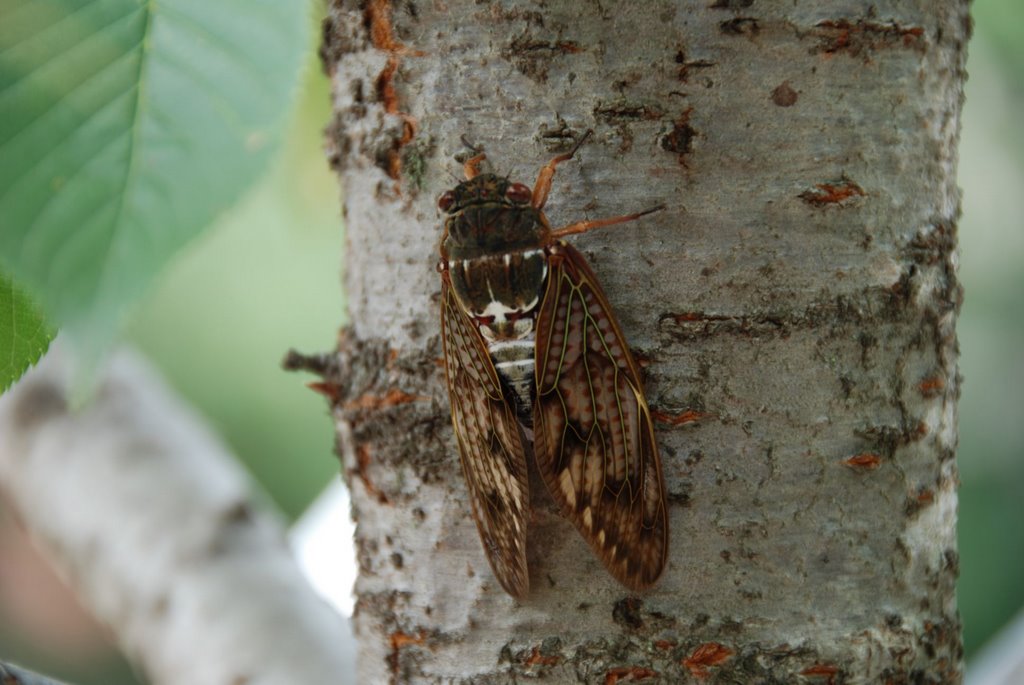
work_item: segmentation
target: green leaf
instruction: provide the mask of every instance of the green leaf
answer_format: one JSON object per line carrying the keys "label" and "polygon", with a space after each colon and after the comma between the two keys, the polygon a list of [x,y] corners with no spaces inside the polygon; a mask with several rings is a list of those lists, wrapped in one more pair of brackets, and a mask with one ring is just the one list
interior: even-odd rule
{"label": "green leaf", "polygon": [[0,273],[0,392],[4,391],[41,357],[46,350],[53,337],[53,332],[46,323],[42,314],[24,292],[19,289],[8,279]]}
{"label": "green leaf", "polygon": [[113,339],[125,309],[138,299],[171,255],[241,195],[263,169],[283,129],[307,43],[309,25],[307,4],[274,0],[4,0],[0,6],[0,266],[31,291],[58,324],[67,328],[86,350],[99,351]]}

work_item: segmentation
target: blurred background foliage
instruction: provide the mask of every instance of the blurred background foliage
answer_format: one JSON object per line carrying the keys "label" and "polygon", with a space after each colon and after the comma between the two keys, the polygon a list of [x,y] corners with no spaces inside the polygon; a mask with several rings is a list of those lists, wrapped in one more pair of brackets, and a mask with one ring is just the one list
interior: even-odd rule
{"label": "blurred background foliage", "polygon": [[331,116],[328,84],[312,49],[296,111],[279,158],[245,198],[183,253],[164,274],[131,321],[128,335],[163,371],[175,388],[212,422],[287,516],[294,519],[338,471],[339,465],[333,454],[333,423],[329,420],[326,401],[303,385],[310,378],[284,372],[279,365],[289,347],[312,353],[331,349],[343,319],[341,280],[342,231],[338,180],[327,167],[321,132]]}
{"label": "blurred background foliage", "polygon": [[[306,351],[330,350],[344,315],[339,272],[343,244],[338,187],[324,160],[321,131],[330,117],[328,83],[313,55],[314,44],[282,151],[262,179],[208,231],[188,246],[163,273],[130,322],[129,337],[158,364],[174,387],[209,419],[287,516],[295,517],[339,471],[332,450],[333,432],[324,401],[304,387],[302,378],[279,370],[279,360],[290,346]],[[1024,132],[1020,124],[1024,95],[1024,4],[1019,0],[982,0],[974,5],[975,32],[970,49],[959,175],[964,194],[961,228],[961,272],[966,297],[959,326],[964,381],[961,402],[960,579],[959,596],[968,658],[1024,605],[1024,391],[1024,221],[1017,201],[1024,190]],[[124,662],[112,662],[84,617],[45,605],[52,593],[45,577],[40,591],[23,592],[27,570],[0,560],[0,654],[81,683],[135,683]],[[13,528],[0,512],[0,546],[10,560],[11,545],[1,541]],[[28,606],[26,593],[43,603]],[[54,620],[68,629],[54,632]]]}
{"label": "blurred background foliage", "polygon": [[[255,183],[280,145],[287,114],[293,110],[296,77],[311,38],[312,16],[275,0],[162,0],[5,0],[0,6],[0,212],[0,268],[45,311],[49,322],[74,342],[79,380],[73,392],[77,401],[85,400],[98,361],[119,333],[124,315],[148,290],[169,259]],[[38,345],[9,345],[9,338],[0,338],[0,350],[16,359],[19,351],[34,351]],[[9,329],[18,337],[23,326]]]}
{"label": "blurred background foliage", "polygon": [[960,224],[961,278],[966,294],[958,326],[963,384],[960,406],[960,445],[958,456],[961,473],[959,542],[961,578],[957,589],[968,658],[1024,605],[1024,355],[1024,214],[1017,202],[1024,194],[1024,130],[1021,125],[1024,95],[1024,4],[1020,0],[981,0],[972,6],[976,29],[969,48],[968,73],[960,151],[959,182],[963,192],[963,216]]}
{"label": "blurred background foliage", "polygon": [[[251,155],[218,167],[218,174],[255,178],[227,211],[219,211],[212,224],[173,258],[167,268],[138,276],[135,288],[143,294],[128,320],[127,337],[151,358],[181,395],[209,420],[288,518],[295,518],[326,484],[338,476],[338,463],[333,454],[333,431],[325,400],[307,389],[301,376],[282,372],[280,362],[289,346],[313,352],[331,348],[343,315],[340,270],[342,239],[338,184],[324,161],[322,130],[330,117],[329,88],[315,53],[323,2],[295,2],[289,11],[309,20],[309,44],[290,58],[293,68],[303,61],[298,88],[292,73],[290,91],[276,100],[289,111],[287,126],[260,136],[256,146],[262,149],[283,138],[273,157]],[[0,657],[79,684],[137,682],[129,667],[115,655],[104,633],[77,606],[32,549],[0,502]],[[1,63],[0,91],[13,92],[23,66],[12,59]],[[22,3],[0,6],[0,53],[20,37],[4,41],[4,17],[31,11]],[[258,31],[249,34],[253,48],[265,60],[274,55]],[[226,8],[204,8],[199,0],[189,8],[237,20],[238,12]],[[271,73],[237,64],[223,67],[246,69],[245,75],[270,80]],[[189,91],[179,84],[177,106],[189,107]],[[226,43],[223,52],[238,63],[246,57]],[[171,6],[137,2],[149,11],[172,12]],[[225,105],[222,110],[236,130],[244,125]],[[3,158],[21,164],[21,158],[8,148]],[[54,11],[57,3],[49,1],[40,12]],[[117,0],[126,12],[132,0]],[[8,110],[0,99],[0,118]],[[188,149],[193,141],[176,139]],[[189,174],[177,167],[167,173]],[[238,163],[250,166],[239,174]]]}

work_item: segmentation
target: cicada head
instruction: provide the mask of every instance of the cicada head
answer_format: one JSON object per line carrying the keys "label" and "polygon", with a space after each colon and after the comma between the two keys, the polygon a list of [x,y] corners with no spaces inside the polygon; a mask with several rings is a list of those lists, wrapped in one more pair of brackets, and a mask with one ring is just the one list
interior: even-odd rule
{"label": "cicada head", "polygon": [[534,248],[543,244],[547,226],[542,214],[531,205],[532,190],[523,184],[512,182],[506,178],[487,173],[478,175],[441,195],[438,202],[439,209],[448,215],[445,221],[445,235],[442,245],[442,256],[447,258],[470,259],[485,255],[499,255],[507,252]]}
{"label": "cicada head", "polygon": [[530,188],[520,183],[511,182],[506,178],[490,174],[482,174],[463,182],[440,196],[438,206],[441,211],[450,214],[455,214],[467,207],[480,204],[497,204],[512,208],[529,206],[532,195]]}

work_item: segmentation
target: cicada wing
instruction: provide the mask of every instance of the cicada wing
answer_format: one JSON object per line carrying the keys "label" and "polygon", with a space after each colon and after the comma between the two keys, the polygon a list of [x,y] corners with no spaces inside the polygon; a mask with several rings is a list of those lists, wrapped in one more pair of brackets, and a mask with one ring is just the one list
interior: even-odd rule
{"label": "cicada wing", "polygon": [[529,508],[528,481],[522,438],[514,409],[504,395],[500,380],[480,333],[456,298],[447,274],[443,274],[441,323],[446,373],[454,430],[472,510],[490,566],[503,588],[514,597],[525,597],[529,587],[526,557],[526,525]]}
{"label": "cicada wing", "polygon": [[538,315],[536,359],[537,396],[534,408],[534,449],[540,473],[563,516],[571,520],[612,575],[630,589],[641,590],[655,583],[665,566],[668,546],[668,526],[663,479],[650,411],[643,394],[638,368],[600,285],[581,254],[570,245],[559,243],[550,256],[548,287]]}

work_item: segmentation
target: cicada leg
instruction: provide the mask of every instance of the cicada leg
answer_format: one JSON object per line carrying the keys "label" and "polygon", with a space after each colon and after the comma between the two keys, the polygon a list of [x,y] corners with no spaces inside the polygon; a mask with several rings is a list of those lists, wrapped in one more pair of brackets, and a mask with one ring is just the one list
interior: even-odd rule
{"label": "cicada leg", "polygon": [[556,157],[543,167],[539,173],[532,193],[531,204],[535,209],[541,210],[546,203],[551,187],[557,165],[572,158],[581,146],[593,133],[593,129],[588,129],[580,138],[569,152]]}
{"label": "cicada leg", "polygon": [[[581,146],[593,133],[593,129],[588,129],[569,152],[556,157],[543,167],[539,173],[532,195],[531,204],[535,209],[540,210],[544,207],[548,197],[557,165],[572,158]],[[631,221],[665,208],[664,203],[639,212],[626,215],[596,220],[584,220],[562,227],[551,232],[550,236],[553,241],[566,236],[586,232],[590,230]]]}
{"label": "cicada leg", "polygon": [[556,229],[551,232],[551,239],[556,240],[566,236],[585,232],[599,228],[631,221],[652,213],[665,209],[665,205],[661,204],[639,212],[626,215],[602,219],[592,220],[584,220]]}
{"label": "cicada leg", "polygon": [[480,174],[480,165],[486,158],[486,154],[481,152],[466,161],[463,167],[466,180],[471,180]]}

